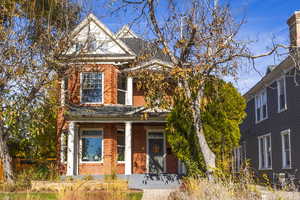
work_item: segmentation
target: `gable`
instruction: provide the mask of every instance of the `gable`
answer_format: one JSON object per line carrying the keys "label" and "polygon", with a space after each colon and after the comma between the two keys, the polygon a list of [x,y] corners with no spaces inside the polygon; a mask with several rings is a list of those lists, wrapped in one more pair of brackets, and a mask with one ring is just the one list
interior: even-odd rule
{"label": "gable", "polygon": [[75,44],[70,50],[69,53],[75,53],[80,52],[88,55],[92,55],[107,56],[105,55],[114,56],[133,56],[135,55],[121,40],[117,39],[111,31],[93,15],[91,13],[87,18],[80,23],[75,29],[72,34],[73,40]]}
{"label": "gable", "polygon": [[116,33],[116,37],[119,38],[138,38],[138,36],[127,26],[129,25],[125,25]]}

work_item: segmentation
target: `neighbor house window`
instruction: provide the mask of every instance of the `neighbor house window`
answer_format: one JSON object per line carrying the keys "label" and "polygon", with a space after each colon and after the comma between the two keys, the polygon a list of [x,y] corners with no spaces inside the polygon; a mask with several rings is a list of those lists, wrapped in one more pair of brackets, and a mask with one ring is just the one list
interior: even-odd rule
{"label": "neighbor house window", "polygon": [[103,74],[98,72],[85,72],[81,74],[81,102],[86,103],[102,103],[103,101]]}
{"label": "neighbor house window", "polygon": [[118,104],[124,104],[124,105],[126,104],[127,88],[127,79],[124,75],[120,74],[118,76],[118,84],[117,82],[118,88],[118,93],[117,100]]}
{"label": "neighbor house window", "polygon": [[84,162],[98,162],[102,161],[103,151],[103,131],[101,130],[82,130],[81,133],[81,161]]}
{"label": "neighbor house window", "polygon": [[287,109],[286,100],[286,86],[285,79],[284,77],[282,78],[278,80],[277,79],[277,84],[278,100],[278,112],[280,112],[286,109]]}
{"label": "neighbor house window", "polygon": [[124,130],[118,130],[117,133],[117,161],[120,162],[126,161],[125,160],[125,134]]}
{"label": "neighbor house window", "polygon": [[256,122],[259,122],[267,118],[267,94],[266,90],[264,90],[261,92],[257,95],[256,95],[255,99],[256,115]]}
{"label": "neighbor house window", "polygon": [[242,166],[243,160],[243,146],[241,145],[239,146],[235,148],[234,147],[233,156],[233,171],[235,172],[239,172]]}
{"label": "neighbor house window", "polygon": [[291,168],[291,147],[290,134],[290,130],[286,130],[281,132],[282,144],[282,167],[285,168]]}
{"label": "neighbor house window", "polygon": [[258,137],[259,153],[259,169],[271,169],[272,167],[272,156],[271,139],[271,135],[269,134],[267,135],[266,135]]}

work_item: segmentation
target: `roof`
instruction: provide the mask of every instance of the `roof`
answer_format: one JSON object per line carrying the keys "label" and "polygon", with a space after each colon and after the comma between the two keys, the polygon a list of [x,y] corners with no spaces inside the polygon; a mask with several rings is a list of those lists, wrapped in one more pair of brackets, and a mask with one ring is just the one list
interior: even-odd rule
{"label": "roof", "polygon": [[154,110],[149,111],[145,108],[141,106],[137,106],[117,105],[93,106],[85,106],[70,105],[66,106],[68,107],[66,114],[65,112],[66,118],[74,120],[76,119],[79,120],[102,119],[100,120],[125,119],[129,119],[142,120],[141,116],[143,116],[146,111],[147,115],[148,113],[149,119],[153,118],[161,120],[164,120],[166,112],[158,112],[152,111]]}
{"label": "roof", "polygon": [[265,87],[269,85],[276,79],[283,75],[289,70],[290,70],[293,65],[292,61],[290,57],[289,57],[285,59],[279,64],[275,67],[272,67],[272,70],[269,70],[264,77],[249,90],[244,94],[244,97],[248,100],[249,100],[254,97],[256,93],[263,89]]}
{"label": "roof", "polygon": [[120,38],[120,40],[124,42],[137,56],[146,56],[144,55],[151,56],[146,60],[157,59],[166,62],[171,62],[170,57],[163,53],[163,52],[161,48],[154,44],[144,40],[140,38]]}

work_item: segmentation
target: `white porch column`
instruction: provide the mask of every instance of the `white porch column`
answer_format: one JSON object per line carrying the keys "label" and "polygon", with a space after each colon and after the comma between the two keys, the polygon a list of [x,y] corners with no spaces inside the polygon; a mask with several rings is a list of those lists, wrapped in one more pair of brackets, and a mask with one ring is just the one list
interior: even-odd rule
{"label": "white porch column", "polygon": [[132,123],[130,122],[126,122],[125,125],[125,175],[129,175],[132,174],[132,145],[131,147],[132,139]]}
{"label": "white porch column", "polygon": [[66,87],[65,82],[65,78],[62,78],[61,83],[61,97],[60,95],[61,106],[65,106],[65,85]]}
{"label": "white porch column", "polygon": [[126,105],[133,105],[133,78],[131,77],[127,77],[127,90],[126,101]]}
{"label": "white porch column", "polygon": [[75,122],[71,121],[69,125],[68,143],[67,150],[67,171],[66,175],[69,176],[71,176],[75,175],[75,171],[74,167],[75,163]]}

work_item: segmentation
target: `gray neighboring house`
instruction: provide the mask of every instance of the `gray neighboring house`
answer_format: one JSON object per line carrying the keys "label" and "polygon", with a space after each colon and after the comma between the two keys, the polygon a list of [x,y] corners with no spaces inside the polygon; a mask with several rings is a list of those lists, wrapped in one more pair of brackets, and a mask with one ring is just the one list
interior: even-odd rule
{"label": "gray neighboring house", "polygon": [[[296,82],[300,83],[299,71],[295,71],[295,65],[290,55],[278,65],[269,67],[264,77],[244,95],[247,101],[247,106],[246,110],[247,116],[240,128],[242,136],[240,146],[234,150],[234,169],[238,171],[242,163],[245,158],[250,160],[251,166],[257,174],[268,174],[271,179],[274,173],[286,173],[294,174],[296,169],[298,169],[297,177],[300,178],[300,90],[300,86],[297,86]],[[288,19],[287,24],[289,25],[291,46],[300,48],[300,11],[297,11]],[[292,54],[292,49],[289,53]]]}

